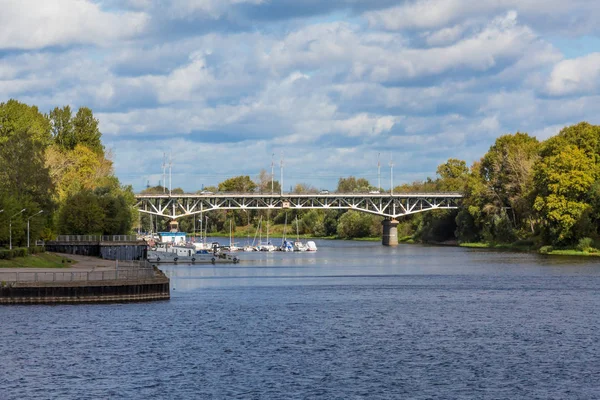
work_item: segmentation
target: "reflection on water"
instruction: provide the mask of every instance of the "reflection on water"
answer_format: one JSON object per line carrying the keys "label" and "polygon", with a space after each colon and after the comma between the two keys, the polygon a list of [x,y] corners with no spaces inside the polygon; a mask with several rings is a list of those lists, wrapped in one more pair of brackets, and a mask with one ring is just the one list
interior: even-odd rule
{"label": "reflection on water", "polygon": [[172,299],[162,303],[0,307],[0,400],[36,398],[78,399],[83,398],[140,399],[238,398],[242,399],[321,398],[427,399],[434,398],[496,398],[500,399],[597,398],[600,391],[600,317],[600,267],[596,259],[552,257],[531,254],[410,245],[387,248],[373,242],[318,241],[318,253],[239,253],[244,262],[234,265],[160,265],[172,279]]}

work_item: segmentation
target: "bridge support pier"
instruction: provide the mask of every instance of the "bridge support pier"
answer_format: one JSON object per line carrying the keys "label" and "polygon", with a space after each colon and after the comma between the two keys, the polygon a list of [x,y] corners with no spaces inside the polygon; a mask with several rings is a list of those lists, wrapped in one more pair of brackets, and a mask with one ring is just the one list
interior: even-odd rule
{"label": "bridge support pier", "polygon": [[387,219],[382,222],[383,233],[382,236],[382,245],[387,246],[398,246],[397,225],[400,223],[394,219]]}

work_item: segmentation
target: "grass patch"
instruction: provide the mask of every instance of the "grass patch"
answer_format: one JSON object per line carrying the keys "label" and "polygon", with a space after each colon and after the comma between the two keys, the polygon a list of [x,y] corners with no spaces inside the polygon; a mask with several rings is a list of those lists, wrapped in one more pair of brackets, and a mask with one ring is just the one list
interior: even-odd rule
{"label": "grass patch", "polygon": [[10,260],[0,260],[0,268],[68,268],[77,262],[67,258],[49,253],[40,253],[38,254],[15,258]]}
{"label": "grass patch", "polygon": [[561,250],[553,250],[545,254],[553,255],[574,256],[591,256],[600,257],[600,253],[598,252],[590,252],[577,250],[569,249],[565,249]]}
{"label": "grass patch", "polygon": [[460,247],[473,248],[499,249],[500,250],[525,251],[531,251],[536,249],[531,243],[527,242],[518,241],[513,243],[497,243],[475,242],[467,242],[459,244]]}
{"label": "grass patch", "polygon": [[490,248],[493,246],[492,245],[488,243],[478,242],[467,242],[463,243],[460,243],[459,245],[460,247],[475,248]]}
{"label": "grass patch", "polygon": [[408,235],[408,236],[399,237],[398,240],[399,243],[407,243],[411,244],[414,243],[414,240],[412,235]]}

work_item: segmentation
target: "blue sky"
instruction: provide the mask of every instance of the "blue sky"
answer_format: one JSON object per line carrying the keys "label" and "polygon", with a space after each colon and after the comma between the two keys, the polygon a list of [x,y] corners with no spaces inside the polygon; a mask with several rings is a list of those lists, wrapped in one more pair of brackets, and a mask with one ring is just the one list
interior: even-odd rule
{"label": "blue sky", "polygon": [[394,185],[435,176],[436,166],[451,157],[473,163],[485,153],[498,135],[522,131],[544,139],[557,133],[564,126],[584,120],[600,124],[600,3],[593,0],[410,0],[303,0],[102,0],[0,0],[0,102],[12,98],[38,106],[44,112],[61,105],[90,106],[99,120],[105,145],[111,152],[118,178],[138,190],[161,181],[163,153],[173,156],[173,185],[191,192],[239,174],[256,177],[262,168],[270,171],[271,159],[276,159],[275,177],[279,178],[279,160],[284,159],[284,188],[303,182],[319,188],[335,189],[338,178],[353,175],[377,183],[377,161],[380,156],[382,187],[390,187],[389,160],[394,159]]}

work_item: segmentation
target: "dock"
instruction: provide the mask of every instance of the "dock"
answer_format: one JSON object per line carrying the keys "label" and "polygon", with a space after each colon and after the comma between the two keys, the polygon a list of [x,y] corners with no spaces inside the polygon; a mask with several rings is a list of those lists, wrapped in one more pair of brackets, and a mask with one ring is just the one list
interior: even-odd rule
{"label": "dock", "polygon": [[130,302],[166,300],[170,299],[170,280],[161,270],[146,261],[129,261],[121,262],[109,260],[104,260],[94,257],[75,255],[64,255],[78,262],[73,267],[63,268],[0,268],[0,304],[40,304]]}

